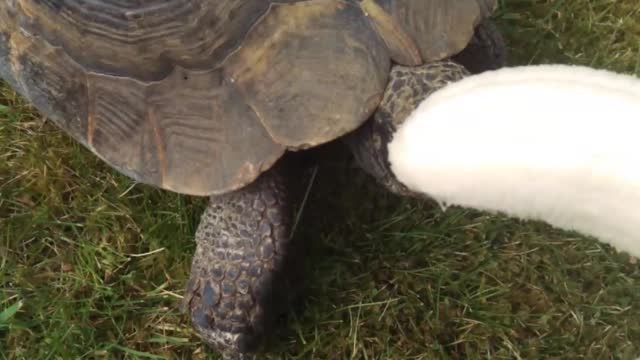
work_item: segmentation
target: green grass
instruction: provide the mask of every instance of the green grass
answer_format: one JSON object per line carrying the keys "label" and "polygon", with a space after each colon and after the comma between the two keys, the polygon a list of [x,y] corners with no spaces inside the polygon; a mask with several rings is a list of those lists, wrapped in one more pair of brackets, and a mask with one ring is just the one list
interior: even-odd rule
{"label": "green grass", "polygon": [[[431,204],[405,200],[387,194],[347,162],[332,157],[322,162],[296,234],[312,244],[307,268],[308,286],[303,310],[291,315],[278,329],[264,357],[268,359],[630,359],[640,356],[640,269],[632,259],[594,241],[540,224],[454,208],[443,212]],[[0,89],[0,359],[188,359],[218,358],[201,343],[178,308],[188,274],[194,244],[192,238],[205,201],[136,185],[112,170],[43,119],[6,87]],[[511,44],[513,64],[554,62],[584,64],[640,75],[640,4],[635,0],[504,0],[498,19]]]}

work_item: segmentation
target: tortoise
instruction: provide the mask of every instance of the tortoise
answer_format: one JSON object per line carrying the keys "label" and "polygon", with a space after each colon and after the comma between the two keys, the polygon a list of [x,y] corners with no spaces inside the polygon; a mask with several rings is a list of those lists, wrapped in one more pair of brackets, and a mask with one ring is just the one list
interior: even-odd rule
{"label": "tortoise", "polygon": [[183,194],[211,197],[196,233],[197,244],[183,305],[203,340],[230,358],[244,358],[258,350],[273,319],[295,291],[300,239],[292,238],[290,192],[279,161],[286,154],[342,139],[348,143],[360,165],[394,193],[414,196],[393,178],[386,161],[386,145],[395,126],[429,93],[467,70],[448,59],[452,58],[475,72],[503,65],[505,48],[499,33],[488,19],[497,6],[497,0],[216,0],[139,0],[131,1],[109,0],[7,0],[0,4],[0,76],[52,121],[112,167],[140,183]]}

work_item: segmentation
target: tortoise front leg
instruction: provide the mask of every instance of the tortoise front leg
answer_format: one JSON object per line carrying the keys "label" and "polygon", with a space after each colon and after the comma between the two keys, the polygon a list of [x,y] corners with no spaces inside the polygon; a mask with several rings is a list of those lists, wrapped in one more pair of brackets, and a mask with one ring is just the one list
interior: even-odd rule
{"label": "tortoise front leg", "polygon": [[[357,164],[391,192],[404,196],[423,198],[424,195],[411,192],[394,177],[389,163],[387,146],[391,141],[395,132],[410,114],[430,95],[449,83],[457,81],[468,75],[501,68],[506,65],[508,51],[504,38],[492,20],[486,20],[477,26],[473,37],[467,47],[451,59],[427,64],[415,67],[393,66],[389,82],[378,110],[365,124],[344,138],[352,152]],[[427,136],[424,141],[429,141]]]}
{"label": "tortoise front leg", "polygon": [[253,183],[235,192],[210,198],[210,202],[202,217],[196,233],[197,248],[192,263],[191,274],[184,302],[185,308],[190,312],[193,326],[207,343],[222,352],[225,358],[232,359],[248,358],[260,347],[264,336],[276,317],[283,311],[295,287],[293,277],[296,273],[296,245],[290,238],[292,212],[287,189],[279,169],[275,168],[262,175]]}
{"label": "tortoise front leg", "polygon": [[[417,108],[419,104],[431,94],[447,84],[461,79],[469,74],[465,68],[451,61],[447,60],[416,67],[394,66],[391,71],[390,80],[381,103],[371,119],[358,129],[344,138],[354,156],[356,163],[366,172],[371,175],[390,192],[403,196],[423,198],[424,195],[411,192],[407,187],[396,179],[391,168],[387,146],[392,140],[394,134],[412,112]],[[424,141],[430,140],[426,136]]]}

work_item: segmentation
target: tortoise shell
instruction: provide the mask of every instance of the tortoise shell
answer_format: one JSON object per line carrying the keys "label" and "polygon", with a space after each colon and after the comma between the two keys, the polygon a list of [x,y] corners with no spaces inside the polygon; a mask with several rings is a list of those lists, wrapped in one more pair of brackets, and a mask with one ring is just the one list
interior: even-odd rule
{"label": "tortoise shell", "polygon": [[386,86],[391,64],[414,65],[445,58],[462,50],[473,35],[474,27],[495,9],[496,0],[54,0],[4,0],[0,5],[0,76],[59,126],[109,164],[139,182],[185,194],[207,195],[224,193],[245,186],[273,164],[287,150],[303,149],[330,141],[360,126],[378,106]]}

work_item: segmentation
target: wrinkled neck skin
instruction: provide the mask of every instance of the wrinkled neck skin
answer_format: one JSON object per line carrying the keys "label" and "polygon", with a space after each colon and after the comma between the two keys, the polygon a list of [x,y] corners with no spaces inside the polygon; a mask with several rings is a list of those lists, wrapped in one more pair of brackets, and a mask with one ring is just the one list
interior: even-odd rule
{"label": "wrinkled neck skin", "polygon": [[636,257],[640,256],[640,143],[640,78],[577,66],[543,65],[500,69],[469,77],[447,86],[430,96],[410,115],[389,144],[389,159],[394,176],[411,190],[426,194],[441,203],[501,213],[524,219],[540,220],[561,229],[572,230],[596,238]]}

